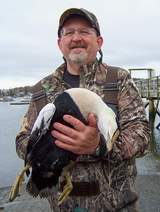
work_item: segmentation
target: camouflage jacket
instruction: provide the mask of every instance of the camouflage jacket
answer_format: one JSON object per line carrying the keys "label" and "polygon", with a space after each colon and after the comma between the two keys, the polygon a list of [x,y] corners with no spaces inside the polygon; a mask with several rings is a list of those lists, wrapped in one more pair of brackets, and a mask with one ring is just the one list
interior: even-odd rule
{"label": "camouflage jacket", "polygon": [[[125,205],[136,200],[137,197],[133,191],[133,187],[136,174],[135,159],[136,158],[144,155],[148,146],[150,136],[150,132],[143,104],[136,87],[128,71],[120,68],[114,68],[118,70],[118,121],[120,132],[119,138],[114,145],[113,150],[104,157],[103,160],[100,160],[95,163],[82,163],[87,161],[90,156],[81,156],[72,174],[72,180],[76,182],[83,181],[99,181],[101,194],[100,195],[88,198],[80,197],[69,197],[65,203],[60,207],[57,206],[57,199],[56,194],[51,197],[51,204],[55,211],[72,211],[73,205],[78,204],[85,208],[86,206],[91,211],[110,211],[116,211]],[[80,87],[86,88],[95,92],[103,98],[101,99],[105,99],[103,85],[98,85],[96,82],[96,77],[103,78],[106,76],[96,61],[95,63],[83,66],[80,75]],[[63,81],[63,75],[65,68],[65,64],[63,64],[52,74],[40,81],[42,88],[46,91],[48,103],[54,101],[55,97],[66,89],[71,87]],[[31,102],[28,111],[24,117],[20,131],[16,138],[16,146],[17,152],[20,158],[24,159],[27,144],[33,124],[37,116],[37,114],[34,102]],[[107,66],[105,72],[107,77]]]}

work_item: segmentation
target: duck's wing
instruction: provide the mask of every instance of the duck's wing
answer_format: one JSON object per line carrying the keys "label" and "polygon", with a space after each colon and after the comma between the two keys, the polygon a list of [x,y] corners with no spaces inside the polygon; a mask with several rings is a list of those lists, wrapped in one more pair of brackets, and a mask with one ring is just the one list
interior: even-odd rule
{"label": "duck's wing", "polygon": [[27,147],[26,157],[25,160],[25,164],[29,162],[30,160],[30,156],[33,151],[38,144],[43,135],[45,135],[50,126],[51,122],[56,110],[55,105],[52,103],[48,103],[47,105],[43,107],[41,111],[40,111],[38,116],[33,126],[29,140]]}

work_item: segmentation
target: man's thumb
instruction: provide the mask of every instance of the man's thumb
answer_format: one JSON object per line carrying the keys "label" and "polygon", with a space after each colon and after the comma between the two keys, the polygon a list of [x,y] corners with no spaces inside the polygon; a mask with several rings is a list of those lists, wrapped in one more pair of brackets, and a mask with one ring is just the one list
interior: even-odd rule
{"label": "man's thumb", "polygon": [[92,127],[95,127],[96,129],[97,125],[97,120],[95,114],[91,113],[89,113],[88,116],[88,125]]}

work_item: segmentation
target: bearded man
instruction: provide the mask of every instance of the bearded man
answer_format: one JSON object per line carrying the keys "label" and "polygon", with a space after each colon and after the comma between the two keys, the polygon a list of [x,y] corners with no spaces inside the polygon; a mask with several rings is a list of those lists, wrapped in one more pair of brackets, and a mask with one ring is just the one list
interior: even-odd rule
{"label": "bearded man", "polygon": [[[47,102],[53,102],[56,97],[65,90],[69,88],[78,87],[86,88],[96,93],[101,96],[105,103],[113,109],[117,115],[117,120],[120,132],[120,134],[111,151],[104,147],[105,141],[101,136],[97,127],[97,120],[93,113],[88,115],[88,125],[84,124],[77,119],[68,115],[64,115],[64,120],[74,127],[72,128],[56,122],[53,127],[52,134],[56,139],[55,144],[59,147],[63,149],[79,155],[76,165],[72,173],[72,180],[76,186],[77,191],[70,194],[71,195],[59,207],[57,203],[57,191],[48,197],[49,202],[53,211],[60,212],[78,211],[103,212],[110,212],[114,211],[127,212],[133,212],[137,211],[136,204],[138,197],[134,189],[134,185],[136,174],[135,158],[144,155],[149,144],[150,133],[142,101],[128,71],[120,68],[108,66],[102,62],[102,53],[101,49],[103,42],[98,21],[94,14],[84,9],[74,8],[70,8],[62,14],[59,21],[58,34],[58,45],[63,55],[64,63],[52,74],[39,82],[41,88],[46,94]],[[38,115],[38,111],[34,99],[33,99],[25,116],[21,130],[16,139],[17,154],[24,160],[28,140],[34,123]],[[59,182],[58,191],[62,188]],[[85,187],[81,185],[85,182]],[[100,55],[98,59],[98,52]]]}

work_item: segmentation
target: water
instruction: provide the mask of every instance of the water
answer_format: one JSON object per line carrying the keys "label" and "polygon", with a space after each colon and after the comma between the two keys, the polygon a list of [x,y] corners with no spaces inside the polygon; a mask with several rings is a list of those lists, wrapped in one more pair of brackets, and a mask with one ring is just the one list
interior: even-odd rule
{"label": "water", "polygon": [[19,171],[23,166],[23,161],[19,159],[16,153],[15,146],[15,139],[16,135],[19,130],[22,119],[28,107],[28,105],[11,105],[7,102],[0,102],[0,133],[1,137],[0,142],[0,187],[2,187],[7,186],[12,184],[16,176]]}
{"label": "water", "polygon": [[[16,153],[15,146],[15,138],[17,133],[18,133],[22,119],[28,107],[28,105],[11,105],[7,103],[0,102],[0,133],[1,137],[0,142],[0,187],[11,185],[15,179],[16,176],[19,172],[23,166],[23,160],[19,159]],[[144,158],[138,159],[137,161],[138,173],[141,175],[160,175],[160,159],[159,157],[158,159],[156,154],[150,153]],[[155,134],[157,142],[158,143],[159,143],[160,137],[160,131],[156,130],[155,129]],[[160,156],[160,150],[158,153],[159,153]]]}

